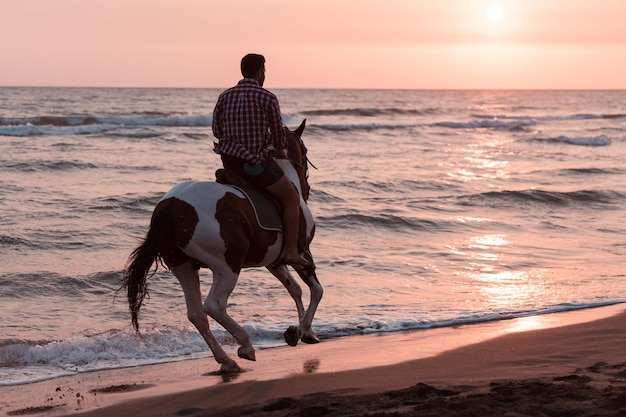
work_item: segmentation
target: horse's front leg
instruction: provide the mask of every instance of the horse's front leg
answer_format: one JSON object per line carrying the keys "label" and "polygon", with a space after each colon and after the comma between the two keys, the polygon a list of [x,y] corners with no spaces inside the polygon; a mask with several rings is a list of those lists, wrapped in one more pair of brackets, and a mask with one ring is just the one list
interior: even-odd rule
{"label": "horse's front leg", "polygon": [[238,356],[244,359],[255,361],[256,359],[254,349],[247,331],[228,315],[227,310],[227,301],[237,282],[239,273],[233,272],[227,264],[224,268],[215,268],[213,271],[213,282],[208,296],[204,303],[203,310],[224,327],[235,339],[240,346],[238,350]]}
{"label": "horse's front leg", "polygon": [[295,266],[294,268],[302,280],[306,283],[310,290],[310,303],[303,316],[299,314],[300,321],[297,329],[290,327],[285,334],[285,338],[288,344],[293,345],[297,344],[298,340],[311,344],[320,342],[312,328],[312,323],[317,309],[323,295],[323,288],[316,277],[314,262],[310,251],[306,250],[304,254],[305,258],[310,261],[311,266]]}
{"label": "horse's front leg", "polygon": [[237,363],[228,356],[210,330],[207,314],[203,310],[199,276],[199,271],[193,268],[189,260],[182,265],[169,268],[179,281],[184,293],[187,307],[187,314],[188,318],[197,329],[208,345],[212,352],[216,361],[221,365],[221,372],[226,373],[231,373],[240,372],[241,370]]}
{"label": "horse's front leg", "polygon": [[295,302],[299,321],[304,317],[305,311],[302,299],[302,290],[298,282],[294,279],[286,265],[280,265],[278,266],[267,266],[267,268],[283,285],[287,290],[294,301]]}
{"label": "horse's front leg", "polygon": [[310,290],[310,302],[304,316],[300,322],[300,329],[301,335],[300,339],[305,343],[313,344],[320,342],[312,328],[312,323],[318,307],[323,295],[323,288],[317,278],[315,271],[315,267],[313,263],[312,257],[309,252],[305,252],[305,257],[310,260],[313,265],[314,266],[296,267],[296,271],[302,280],[306,283]]}

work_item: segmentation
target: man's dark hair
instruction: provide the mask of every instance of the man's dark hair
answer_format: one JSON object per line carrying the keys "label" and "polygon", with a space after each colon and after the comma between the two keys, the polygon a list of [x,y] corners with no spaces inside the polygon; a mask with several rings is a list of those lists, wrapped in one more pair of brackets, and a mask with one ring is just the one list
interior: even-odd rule
{"label": "man's dark hair", "polygon": [[255,54],[248,54],[242,58],[241,63],[241,72],[244,78],[253,78],[258,72],[260,70],[264,68],[265,60],[264,55]]}

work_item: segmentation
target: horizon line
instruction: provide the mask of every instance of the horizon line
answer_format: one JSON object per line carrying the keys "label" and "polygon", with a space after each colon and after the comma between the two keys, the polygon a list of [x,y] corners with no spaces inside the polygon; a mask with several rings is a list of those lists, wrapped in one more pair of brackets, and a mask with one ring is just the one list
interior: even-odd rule
{"label": "horizon line", "polygon": [[[488,87],[468,87],[464,88],[440,87],[425,88],[409,87],[307,87],[274,87],[265,89],[272,90],[369,90],[374,91],[378,90],[397,91],[626,91],[626,87],[610,88],[603,88],[599,87],[589,88],[540,88],[536,87],[522,88]],[[224,90],[233,86],[213,87],[187,87],[165,86],[74,86],[52,85],[0,85],[0,88],[37,88],[88,89],[163,89],[214,90]]]}

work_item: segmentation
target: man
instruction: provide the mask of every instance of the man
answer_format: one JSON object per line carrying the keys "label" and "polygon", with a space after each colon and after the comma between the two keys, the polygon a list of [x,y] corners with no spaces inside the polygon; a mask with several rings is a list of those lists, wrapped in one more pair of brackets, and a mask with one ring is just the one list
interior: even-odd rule
{"label": "man", "polygon": [[257,187],[265,190],[278,200],[282,207],[282,218],[284,233],[284,262],[290,265],[309,265],[308,261],[299,253],[297,246],[300,199],[296,189],[286,176],[269,152],[269,144],[273,145],[276,158],[286,158],[286,138],[283,129],[278,99],[274,94],[262,88],[265,78],[265,57],[257,54],[248,54],[241,60],[241,71],[244,78],[235,86],[223,92],[219,97],[213,113],[212,130],[218,141],[215,145],[215,152],[221,155],[224,168],[235,171]]}

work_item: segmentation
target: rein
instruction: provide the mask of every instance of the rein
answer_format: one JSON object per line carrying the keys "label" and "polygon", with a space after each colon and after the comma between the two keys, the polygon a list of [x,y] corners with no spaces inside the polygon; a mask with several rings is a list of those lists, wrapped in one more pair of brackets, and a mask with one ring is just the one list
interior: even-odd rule
{"label": "rein", "polygon": [[[317,168],[309,159],[307,155],[308,151],[301,137],[305,124],[306,118],[295,131],[289,130],[284,124],[283,127],[288,140],[287,149],[287,159],[296,170],[299,178],[304,200],[307,201],[310,190],[310,186],[308,182],[309,176],[308,167],[311,166],[315,169]],[[296,155],[298,156],[298,160],[293,160]]]}
{"label": "rein", "polygon": [[301,159],[303,162],[298,161],[294,161],[289,157],[289,161],[298,169],[302,170],[304,175],[304,184],[301,185],[307,189],[302,191],[305,193],[305,200],[307,202],[310,191],[309,178],[309,174],[308,165],[312,166],[316,170],[318,169],[310,160],[307,155],[308,151],[301,138],[298,138],[298,142],[300,146]]}
{"label": "rein", "polygon": [[312,167],[317,170],[318,168],[311,162],[309,158],[305,155],[304,158],[306,163]]}
{"label": "rein", "polygon": [[[303,165],[302,163],[294,161],[290,158],[287,159],[295,166],[299,168],[304,168],[306,173],[307,172],[308,173],[308,165],[312,167],[317,170],[318,169],[310,160],[305,154],[304,157],[304,163],[307,165]],[[308,178],[308,174],[307,173],[307,179]]]}
{"label": "rein", "polygon": [[317,170],[318,169],[310,160],[307,155],[308,154],[308,150],[304,144],[304,143],[301,138],[298,138],[298,142],[300,146],[301,150],[302,157],[304,161],[304,165],[303,163],[294,161],[290,158],[291,163],[296,166],[304,169],[306,176],[307,180],[308,178],[308,164],[312,167]]}

